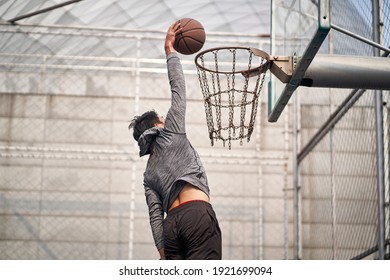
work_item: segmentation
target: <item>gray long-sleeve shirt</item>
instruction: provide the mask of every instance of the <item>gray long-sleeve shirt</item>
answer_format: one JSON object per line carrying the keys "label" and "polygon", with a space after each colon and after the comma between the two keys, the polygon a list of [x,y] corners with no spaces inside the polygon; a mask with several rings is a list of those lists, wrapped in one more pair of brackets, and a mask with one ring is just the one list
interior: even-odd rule
{"label": "gray long-sleeve shirt", "polygon": [[140,157],[150,154],[144,176],[144,185],[146,200],[149,210],[150,222],[154,239],[157,249],[163,248],[163,229],[162,224],[164,217],[164,212],[166,213],[173,202],[177,197],[186,182],[190,183],[209,195],[209,189],[206,175],[198,154],[192,146],[187,138],[185,128],[186,98],[185,80],[179,57],[176,53],[170,53],[167,57],[168,76],[171,88],[171,106],[166,116],[164,128],[154,127],[145,131],[141,136],[138,142],[140,149]]}

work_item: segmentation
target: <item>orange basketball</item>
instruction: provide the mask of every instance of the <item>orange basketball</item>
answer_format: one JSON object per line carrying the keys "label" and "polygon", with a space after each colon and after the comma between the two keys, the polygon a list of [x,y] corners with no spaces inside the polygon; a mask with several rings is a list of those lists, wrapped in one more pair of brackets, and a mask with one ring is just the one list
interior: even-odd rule
{"label": "orange basketball", "polygon": [[190,18],[184,18],[179,20],[182,28],[181,32],[176,35],[174,46],[175,50],[182,54],[187,55],[193,54],[199,51],[203,46],[205,42],[206,36],[205,31],[201,23],[194,19]]}

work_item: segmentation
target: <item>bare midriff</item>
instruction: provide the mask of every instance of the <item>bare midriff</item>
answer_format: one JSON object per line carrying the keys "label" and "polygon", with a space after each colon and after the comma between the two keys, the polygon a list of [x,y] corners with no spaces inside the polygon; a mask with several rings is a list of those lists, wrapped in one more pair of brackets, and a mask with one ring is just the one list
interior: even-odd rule
{"label": "bare midriff", "polygon": [[169,212],[170,211],[174,208],[179,206],[179,205],[189,201],[196,200],[200,201],[198,200],[209,202],[209,198],[207,194],[202,191],[198,188],[187,182],[181,191],[178,196],[172,204],[168,211]]}

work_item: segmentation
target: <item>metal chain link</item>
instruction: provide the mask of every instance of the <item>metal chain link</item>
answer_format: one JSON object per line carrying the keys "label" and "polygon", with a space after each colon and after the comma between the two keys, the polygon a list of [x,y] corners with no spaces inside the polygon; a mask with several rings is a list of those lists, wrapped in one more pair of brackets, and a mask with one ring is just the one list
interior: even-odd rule
{"label": "metal chain link", "polygon": [[216,108],[216,120],[218,128],[216,133],[218,138],[221,138],[222,123],[221,122],[221,92],[220,81],[218,72],[219,68],[218,63],[218,51],[215,51],[214,54],[215,69],[217,73],[216,75],[217,79],[217,83],[218,89],[217,93],[214,89]]}
{"label": "metal chain link", "polygon": [[[246,136],[244,135],[245,123],[246,112],[247,94],[248,90],[249,76],[246,76],[242,94],[241,109],[241,116],[240,128],[240,132],[239,136],[240,140],[240,145],[244,144],[243,143],[242,139]],[[248,51],[250,52],[248,66],[248,70],[252,69],[251,68],[253,51]],[[251,125],[252,124],[249,124],[249,128]]]}
{"label": "metal chain link", "polygon": [[[257,76],[257,78],[255,88],[253,92],[255,96],[254,97],[252,105],[252,110],[248,132],[247,140],[248,142],[250,141],[250,137],[254,129],[255,124],[255,120],[257,113],[258,105],[258,101],[260,94],[262,88],[264,83],[265,77],[266,76],[263,72],[263,74]],[[263,57],[261,60],[261,64],[267,63]]]}
{"label": "metal chain link", "polygon": [[[254,86],[254,90],[249,90],[249,85],[251,81],[250,77],[246,75],[235,75],[242,72],[236,68],[237,64],[237,59],[242,57],[237,53],[238,48],[224,48],[211,51],[214,57],[214,64],[215,70],[207,70],[204,65],[204,59],[203,54],[199,57],[202,68],[197,67],[199,80],[204,99],[204,103],[209,134],[212,146],[215,140],[222,140],[224,147],[228,143],[229,150],[231,147],[231,141],[240,139],[240,144],[243,145],[243,139],[247,138],[248,143],[254,129],[259,97],[266,75],[259,70],[256,81],[253,81]],[[220,71],[219,66],[219,54],[224,50],[228,50],[232,56],[232,72]],[[240,118],[239,125],[234,125],[234,107],[240,107]],[[222,108],[227,108],[228,112],[228,124],[224,127],[222,123]],[[247,70],[251,70],[253,57],[254,54],[250,48],[246,49],[249,55],[248,59]],[[251,105],[252,107],[248,125],[245,124],[247,107]],[[243,77],[243,89],[236,89],[236,80]],[[221,89],[221,76],[226,76],[226,89]],[[235,99],[237,93],[241,94],[241,99],[239,104],[235,104]],[[264,65],[268,61],[264,58],[261,58],[260,65]],[[213,111],[212,107],[215,107],[215,116],[216,128],[214,125]],[[252,94],[251,100],[247,100],[249,95],[247,94]],[[239,129],[238,135],[235,134],[237,129]],[[222,103],[224,99],[226,103]],[[212,90],[210,93],[210,86]]]}
{"label": "metal chain link", "polygon": [[[232,81],[231,88],[228,84],[229,90],[228,89],[229,99],[229,136],[228,141],[229,149],[231,149],[231,147],[232,133],[234,139],[236,136],[235,132],[234,119],[234,110],[235,90],[235,81],[236,61],[236,50],[234,49],[229,51],[233,54],[233,63],[231,81]],[[233,134],[232,132],[233,129]]]}
{"label": "metal chain link", "polygon": [[[211,141],[211,146],[215,145],[214,144],[213,129],[214,125],[213,120],[211,107],[210,100],[210,92],[208,84],[207,76],[205,71],[201,71],[198,67],[197,69],[198,77],[201,88],[202,94],[203,94],[205,111],[206,115],[206,119],[209,133],[209,137]],[[201,64],[204,68],[204,60],[203,56],[200,57],[201,63]]]}

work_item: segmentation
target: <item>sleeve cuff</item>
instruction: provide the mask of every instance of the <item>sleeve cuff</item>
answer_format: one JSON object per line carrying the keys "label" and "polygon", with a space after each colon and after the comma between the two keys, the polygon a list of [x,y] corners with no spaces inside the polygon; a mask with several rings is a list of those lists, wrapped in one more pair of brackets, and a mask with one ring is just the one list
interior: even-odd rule
{"label": "sleeve cuff", "polygon": [[169,53],[166,57],[168,61],[170,58],[177,57],[178,59],[178,54],[176,52],[173,52]]}
{"label": "sleeve cuff", "polygon": [[156,244],[157,250],[159,250],[163,248],[164,248],[164,246],[163,242]]}

